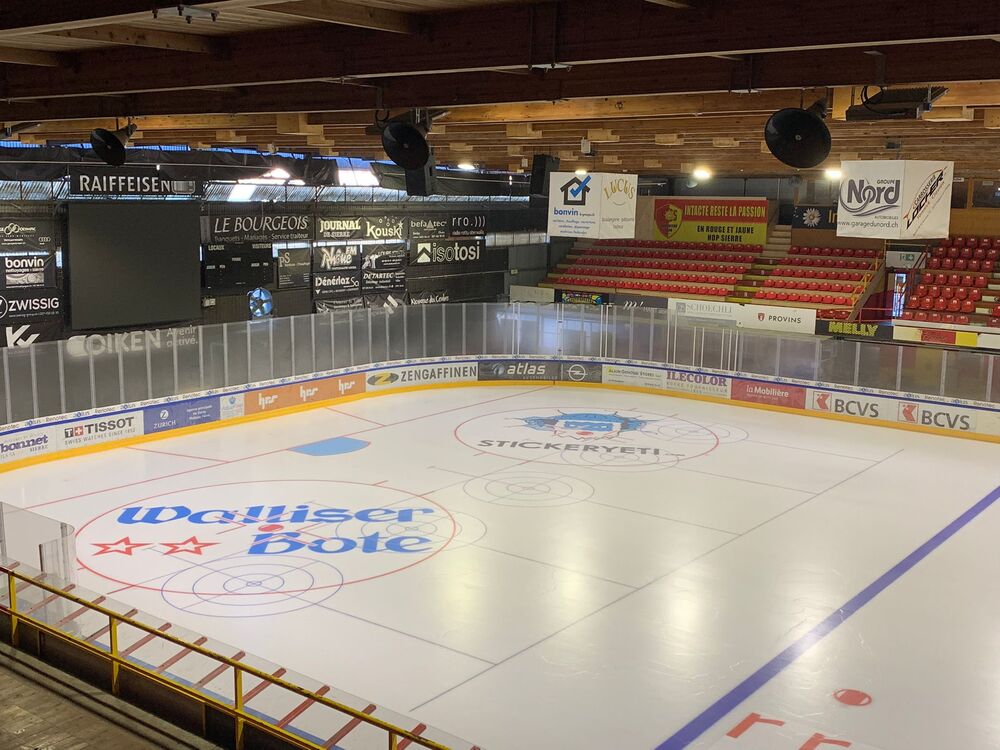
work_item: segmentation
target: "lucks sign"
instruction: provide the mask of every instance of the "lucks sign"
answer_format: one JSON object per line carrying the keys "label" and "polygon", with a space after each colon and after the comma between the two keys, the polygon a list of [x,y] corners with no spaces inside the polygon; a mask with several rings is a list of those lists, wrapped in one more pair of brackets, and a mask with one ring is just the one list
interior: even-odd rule
{"label": "lucks sign", "polygon": [[550,175],[548,214],[548,233],[552,236],[575,237],[602,239],[634,238],[637,194],[637,175],[591,173],[583,175],[565,172],[557,172]]}
{"label": "lucks sign", "polygon": [[912,161],[848,161],[842,163],[842,177],[837,215],[837,236],[901,239],[941,238],[948,236],[954,163],[950,162]]}

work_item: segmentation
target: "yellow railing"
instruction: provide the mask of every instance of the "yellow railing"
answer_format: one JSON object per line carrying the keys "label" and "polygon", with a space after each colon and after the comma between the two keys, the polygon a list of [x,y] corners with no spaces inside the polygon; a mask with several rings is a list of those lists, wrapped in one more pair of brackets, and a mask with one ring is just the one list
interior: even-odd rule
{"label": "yellow railing", "polygon": [[[243,750],[245,728],[251,727],[286,742],[289,746],[306,750],[323,750],[330,744],[322,745],[291,732],[267,717],[261,717],[247,711],[244,705],[244,677],[249,676],[281,688],[306,700],[339,712],[352,720],[386,732],[388,750],[396,750],[402,741],[433,750],[452,750],[446,746],[422,737],[371,715],[281,679],[235,659],[227,657],[75,595],[1,564],[0,573],[7,575],[7,606],[0,605],[0,611],[10,617],[10,637],[12,645],[18,646],[22,625],[28,625],[39,632],[60,640],[110,663],[111,671],[111,692],[118,696],[122,671],[131,672],[232,718],[235,724],[235,748]],[[127,625],[150,636],[212,660],[233,670],[234,698],[232,704],[211,695],[203,693],[155,670],[125,658],[119,647],[119,629],[120,625]],[[51,595],[46,601],[62,600],[107,618],[108,650],[47,623],[18,608],[18,581],[22,581]]]}

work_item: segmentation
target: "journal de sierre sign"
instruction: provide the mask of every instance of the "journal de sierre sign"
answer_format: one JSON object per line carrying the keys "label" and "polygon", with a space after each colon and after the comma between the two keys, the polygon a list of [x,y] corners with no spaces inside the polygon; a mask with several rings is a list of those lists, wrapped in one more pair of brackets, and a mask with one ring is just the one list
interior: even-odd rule
{"label": "journal de sierre sign", "polygon": [[168,178],[159,170],[154,167],[131,167],[124,169],[69,167],[70,185],[70,196],[99,196],[118,195],[141,196],[201,196],[204,192],[204,183],[197,180],[177,180]]}
{"label": "journal de sierre sign", "polygon": [[338,216],[320,216],[317,220],[316,240],[347,240],[360,239],[365,236],[365,223],[361,216],[348,217]]}
{"label": "journal de sierre sign", "polygon": [[259,215],[230,215],[209,217],[210,225],[210,241],[214,243],[221,242],[237,243],[242,242],[280,242],[310,240],[313,234],[313,217],[308,214],[285,214]]}

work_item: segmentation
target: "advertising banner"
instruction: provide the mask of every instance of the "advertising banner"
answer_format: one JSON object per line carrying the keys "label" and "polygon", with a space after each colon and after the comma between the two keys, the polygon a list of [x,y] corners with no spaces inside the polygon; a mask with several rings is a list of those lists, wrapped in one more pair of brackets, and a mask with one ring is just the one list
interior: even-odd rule
{"label": "advertising banner", "polygon": [[732,379],[732,399],[751,403],[780,406],[801,409],[805,409],[807,389],[803,387],[778,383],[752,381],[739,379]]}
{"label": "advertising banner", "polygon": [[247,415],[292,407],[322,401],[335,399],[364,392],[365,384],[364,375],[359,373],[348,375],[307,381],[258,390],[245,394],[244,410]]}
{"label": "advertising banner", "polygon": [[144,433],[148,434],[220,420],[219,397],[211,397],[195,400],[149,407],[143,410]]}
{"label": "advertising banner", "polygon": [[368,375],[366,381],[367,391],[377,391],[386,389],[435,383],[470,382],[477,380],[481,365],[471,361],[471,363],[424,364],[393,368],[382,369]]}
{"label": "advertising banner", "polygon": [[479,365],[479,381],[509,380],[544,381],[557,381],[561,379],[561,363],[552,361],[480,360]]}
{"label": "advertising banner", "polygon": [[548,213],[548,234],[552,236],[604,239],[617,238],[634,238],[635,232],[637,189],[637,175],[591,173],[582,175],[566,172],[555,172],[550,175]]}
{"label": "advertising banner", "polygon": [[951,198],[954,169],[954,162],[907,160],[882,160],[878,161],[843,161],[841,167],[842,173],[837,220],[837,236],[893,239],[942,238],[949,235]]}
{"label": "advertising banner", "polygon": [[410,239],[443,239],[448,237],[451,229],[451,217],[447,214],[426,214],[419,216],[413,216],[408,219],[408,235]]}
{"label": "advertising banner", "polygon": [[[952,407],[941,404],[935,404],[920,402],[896,401],[896,421],[905,424],[915,425],[967,432],[976,430],[977,416],[976,411],[959,407]],[[887,418],[892,419],[891,414]]]}
{"label": "advertising banner", "polygon": [[704,373],[669,370],[665,372],[665,383],[664,388],[668,390],[727,399],[731,397],[732,379],[727,376]]}
{"label": "advertising banner", "polygon": [[613,364],[603,365],[603,383],[608,384],[647,388],[661,390],[665,389],[666,373],[663,369]]}
{"label": "advertising banner", "polygon": [[385,245],[369,245],[363,246],[362,259],[362,268],[381,271],[400,269],[406,266],[406,248],[404,243]]}
{"label": "advertising banner", "polygon": [[317,299],[315,302],[315,311],[318,313],[324,313],[343,310],[356,309],[361,309],[365,307],[365,302],[363,297],[359,295],[347,296],[324,299]]}
{"label": "advertising banner", "polygon": [[808,389],[807,409],[825,414],[834,414],[894,421],[895,417],[895,400],[866,394],[829,391],[814,389]]}
{"label": "advertising banner", "polygon": [[313,236],[313,217],[309,214],[285,214],[265,215],[250,215],[220,216],[207,217],[209,222],[209,238],[212,243],[281,242],[311,240]]}
{"label": "advertising banner", "polygon": [[668,309],[679,317],[686,318],[688,323],[717,323],[735,325],[739,327],[797,333],[815,334],[816,326],[816,309],[760,305],[742,305],[735,303],[693,300],[680,300],[671,298],[668,303]]}
{"label": "advertising banner", "polygon": [[311,268],[311,248],[298,248],[296,249],[287,249],[280,252],[278,262],[278,282],[279,288],[309,287]]}
{"label": "advertising banner", "polygon": [[562,363],[559,372],[559,380],[566,382],[602,383],[602,365],[597,363],[577,362],[575,363]]}
{"label": "advertising banner", "polygon": [[44,251],[28,251],[20,253],[8,252],[0,253],[0,268],[3,274],[0,278],[3,288],[48,287],[56,287],[55,264],[54,254]]}
{"label": "advertising banner", "polygon": [[364,238],[374,240],[406,240],[407,218],[400,215],[392,216],[370,217],[363,217],[364,227]]}
{"label": "advertising banner", "polygon": [[562,290],[558,292],[559,298],[559,302],[567,304],[601,305],[606,303],[607,297],[604,293],[595,293],[566,290]]}
{"label": "advertising banner", "polygon": [[106,166],[98,167],[87,167],[69,166],[70,185],[69,194],[73,196],[200,196],[204,194],[204,182],[197,180],[176,180],[168,178],[154,166],[130,166],[126,168],[117,169]]}
{"label": "advertising banner", "polygon": [[0,346],[7,347],[28,346],[35,343],[58,340],[62,338],[63,326],[61,317],[54,317],[48,320],[23,323],[16,325],[2,325],[2,338],[0,338]]}
{"label": "advertising banner", "polygon": [[465,239],[463,240],[434,240],[411,243],[412,250],[411,261],[414,265],[434,264],[477,263],[482,260],[485,244],[484,239]]}
{"label": "advertising banner", "polygon": [[766,198],[703,198],[669,197],[655,200],[653,212],[654,223],[652,239],[688,242],[742,244],[765,244],[767,239],[768,205]]}
{"label": "advertising banner", "polygon": [[219,416],[220,420],[232,419],[244,416],[244,393],[234,393],[219,396]]}
{"label": "advertising banner", "polygon": [[796,229],[835,230],[837,225],[837,205],[796,205],[793,209],[791,228]]}
{"label": "advertising banner", "polygon": [[313,274],[313,298],[326,298],[338,296],[350,296],[360,294],[361,286],[361,270],[343,270],[333,272]]}
{"label": "advertising banner", "polygon": [[362,217],[358,216],[349,217],[339,216],[319,216],[317,220],[316,233],[316,240],[350,240],[363,239],[365,235],[365,226]]}
{"label": "advertising banner", "polygon": [[361,245],[347,245],[343,246],[329,246],[313,248],[313,272],[318,273],[359,268],[361,260]]}
{"label": "advertising banner", "polygon": [[66,353],[72,357],[104,356],[109,355],[117,356],[119,352],[128,353],[148,350],[155,351],[174,347],[183,348],[200,346],[200,327],[190,326],[180,328],[158,329],[101,334],[79,335],[68,338],[66,344]]}
{"label": "advertising banner", "polygon": [[878,340],[893,340],[893,325],[868,324],[839,321],[816,320],[815,333],[819,335],[829,335]]}
{"label": "advertising banner", "polygon": [[130,412],[128,413],[77,421],[62,428],[62,445],[64,449],[70,449],[87,445],[132,437],[143,434],[143,412]]}
{"label": "advertising banner", "polygon": [[405,303],[405,290],[401,290],[389,293],[364,294],[365,307],[372,309],[387,308],[391,310],[399,307]]}
{"label": "advertising banner", "polygon": [[53,289],[9,288],[0,293],[0,325],[16,325],[23,322],[42,321],[53,318],[62,318],[62,299],[61,292]]}
{"label": "advertising banner", "polygon": [[27,251],[54,253],[55,249],[55,240],[54,236],[55,226],[53,221],[45,219],[20,219],[0,220],[0,252],[13,251],[17,253],[23,253]]}
{"label": "advertising banner", "polygon": [[362,289],[366,294],[374,292],[401,292],[406,290],[406,276],[405,269],[400,269],[384,271],[366,269],[362,270]]}
{"label": "advertising banner", "polygon": [[483,213],[460,212],[462,213],[454,213],[450,215],[450,229],[449,236],[456,237],[472,237],[485,236],[488,230],[487,214]]}
{"label": "advertising banner", "polygon": [[27,430],[22,430],[14,434],[0,438],[0,462],[12,461],[60,450],[62,446],[61,439],[63,428],[50,426]]}
{"label": "advertising banner", "polygon": [[446,290],[438,290],[434,291],[427,290],[423,291],[415,291],[410,293],[409,298],[410,304],[418,305],[423,304],[438,304],[445,303],[450,301],[450,293]]}

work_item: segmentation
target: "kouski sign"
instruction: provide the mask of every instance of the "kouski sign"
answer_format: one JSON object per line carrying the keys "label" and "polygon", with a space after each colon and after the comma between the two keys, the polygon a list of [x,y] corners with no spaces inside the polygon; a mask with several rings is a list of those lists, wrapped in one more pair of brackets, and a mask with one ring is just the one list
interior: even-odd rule
{"label": "kouski sign", "polygon": [[954,168],[953,162],[931,161],[846,161],[842,163],[842,177],[837,214],[837,236],[893,239],[945,238],[949,235],[951,196]]}

